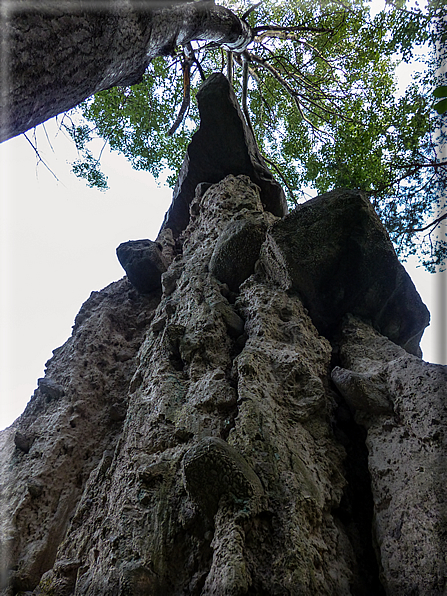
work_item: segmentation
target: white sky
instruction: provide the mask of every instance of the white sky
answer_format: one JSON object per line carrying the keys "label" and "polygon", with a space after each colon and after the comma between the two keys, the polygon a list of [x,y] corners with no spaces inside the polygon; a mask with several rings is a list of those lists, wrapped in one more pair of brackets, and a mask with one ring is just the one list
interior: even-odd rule
{"label": "white sky", "polygon": [[0,237],[1,280],[0,293],[0,429],[10,424],[23,410],[44,372],[44,363],[52,356],[52,350],[64,343],[70,335],[75,316],[92,291],[101,289],[125,274],[116,257],[115,250],[120,243],[132,239],[155,238],[172,197],[172,191],[166,187],[158,188],[149,173],[135,172],[124,157],[104,151],[104,169],[109,175],[110,190],[105,193],[88,188],[71,173],[67,161],[77,157],[73,145],[61,132],[55,139],[57,128],[54,120],[45,125],[55,153],[50,149],[41,126],[38,130],[38,149],[59,179],[58,183],[41,163],[36,169],[36,157],[31,146],[22,135],[0,145],[1,188]]}
{"label": "white sky", "polygon": [[[44,376],[44,365],[54,350],[68,339],[77,312],[93,290],[99,290],[125,275],[115,255],[115,248],[123,241],[156,237],[173,193],[168,187],[158,187],[148,172],[135,172],[124,157],[105,150],[101,160],[110,188],[106,193],[88,188],[70,172],[69,162],[77,158],[71,141],[58,131],[54,119],[45,125],[54,150],[50,147],[42,126],[37,128],[37,144],[42,157],[60,179],[58,183],[42,164],[37,165],[34,151],[23,135],[0,144],[0,429],[6,428],[21,413],[37,385],[37,378]],[[422,345],[425,360],[441,363],[441,354],[446,354],[441,342],[445,338],[447,281],[447,274],[430,275],[412,263],[406,267],[432,316],[432,321],[423,338]]]}

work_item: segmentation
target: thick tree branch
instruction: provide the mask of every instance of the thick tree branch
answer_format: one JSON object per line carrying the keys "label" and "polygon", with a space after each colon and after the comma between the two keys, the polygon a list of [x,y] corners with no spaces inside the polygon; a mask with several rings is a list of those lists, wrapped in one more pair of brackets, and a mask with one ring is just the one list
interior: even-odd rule
{"label": "thick tree branch", "polygon": [[192,59],[192,62],[196,64],[198,70],[202,81],[204,81],[206,78],[205,74],[199,60],[197,58],[191,43],[187,43],[184,49],[186,55]]}
{"label": "thick tree branch", "polygon": [[183,81],[183,99],[179,113],[174,123],[168,132],[168,136],[172,136],[184,119],[185,115],[189,109],[190,103],[190,72],[191,66],[194,62],[193,54],[188,56],[184,55],[184,60],[182,61]]}
{"label": "thick tree branch", "polygon": [[248,88],[249,64],[250,58],[248,52],[246,52],[242,55],[243,65],[243,71],[242,94],[242,106],[246,122],[252,133],[254,138],[256,138],[252,124],[249,112],[247,100]]}
{"label": "thick tree branch", "polygon": [[228,50],[226,54],[227,72],[227,77],[229,81],[231,86],[233,85],[233,52],[229,51]]}
{"label": "thick tree branch", "polygon": [[94,93],[118,85],[128,86],[139,82],[149,63],[155,57],[169,54],[177,47],[193,40],[207,40],[235,52],[243,52],[252,40],[250,27],[228,9],[208,2],[175,3],[175,0],[166,0],[161,7],[160,3],[114,0],[92,3],[85,0],[67,0],[60,2],[41,0],[36,8],[19,9],[24,3],[14,0],[3,7],[1,24],[3,77],[1,93],[0,142],[21,133],[62,112],[69,110]]}
{"label": "thick tree branch", "polygon": [[425,231],[431,228],[433,229],[443,221],[447,219],[447,213],[445,213],[431,222],[425,226],[421,228],[414,228],[410,231],[414,232],[418,232],[417,233]]}

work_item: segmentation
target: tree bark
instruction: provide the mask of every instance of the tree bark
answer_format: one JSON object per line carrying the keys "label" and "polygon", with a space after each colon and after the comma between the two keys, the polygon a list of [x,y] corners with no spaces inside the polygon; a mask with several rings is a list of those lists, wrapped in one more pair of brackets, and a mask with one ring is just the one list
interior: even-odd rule
{"label": "tree bark", "polygon": [[43,0],[30,6],[17,1],[5,7],[1,24],[2,50],[0,141],[16,136],[58,114],[72,108],[96,92],[118,85],[130,85],[138,82],[152,59],[157,56],[169,55],[178,46],[198,39],[216,42],[235,51],[243,51],[251,39],[250,29],[233,12],[209,2],[187,3],[174,0],[163,3],[128,0],[112,0],[106,3],[106,8],[95,2],[93,11],[85,0],[68,0],[62,3],[49,0]]}

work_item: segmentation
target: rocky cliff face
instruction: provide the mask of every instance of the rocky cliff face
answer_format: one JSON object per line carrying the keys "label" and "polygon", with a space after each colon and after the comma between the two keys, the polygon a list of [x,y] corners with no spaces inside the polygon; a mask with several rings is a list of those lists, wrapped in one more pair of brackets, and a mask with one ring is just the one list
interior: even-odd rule
{"label": "rocky cliff face", "polygon": [[[117,252],[129,276],[92,295],[76,318],[71,339],[55,352],[24,414],[1,435],[2,595],[106,596],[372,595],[445,595],[445,448],[447,368],[422,362],[417,345],[429,315],[397,258],[369,202],[360,194],[345,190],[324,195],[284,216],[280,192],[274,209],[251,172],[225,172],[221,181],[200,180],[193,195],[184,194],[170,228],[168,216],[157,240],[123,244]],[[190,153],[184,175],[195,165]]]}

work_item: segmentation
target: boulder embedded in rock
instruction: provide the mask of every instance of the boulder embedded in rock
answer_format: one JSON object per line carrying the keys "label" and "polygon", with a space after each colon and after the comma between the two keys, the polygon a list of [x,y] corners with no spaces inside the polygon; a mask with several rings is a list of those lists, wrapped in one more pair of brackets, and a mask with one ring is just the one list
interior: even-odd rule
{"label": "boulder embedded in rock", "polygon": [[46,396],[47,400],[56,400],[64,396],[65,393],[64,388],[53,380],[45,377],[46,378],[38,378],[38,387],[41,393]]}
{"label": "boulder embedded in rock", "polygon": [[14,436],[14,443],[17,448],[21,451],[25,453],[28,453],[30,449],[32,442],[32,438],[29,437],[17,430]]}
{"label": "boulder embedded in rock", "polygon": [[386,231],[369,201],[362,192],[338,189],[302,204],[270,229],[264,246],[262,262],[269,276],[285,288],[296,292],[301,296],[317,329],[325,336],[331,337],[345,314],[350,313],[371,322],[375,329],[411,353],[420,355],[419,342],[425,328],[429,322],[429,313],[416,290],[411,279],[397,258]]}
{"label": "boulder embedded in rock", "polygon": [[247,220],[236,220],[229,224],[217,241],[209,266],[210,272],[220,281],[227,284],[230,290],[236,292],[241,284],[254,272],[255,264],[258,259],[261,246],[265,240],[266,224],[262,222],[255,222]]}
{"label": "boulder embedded in rock", "polygon": [[281,217],[287,213],[287,204],[283,190],[273,177],[260,153],[253,135],[246,124],[234,92],[227,78],[222,73],[214,73],[205,80],[197,94],[197,99],[200,116],[200,128],[193,136],[183,163],[175,189],[172,204],[165,217],[163,228],[172,228],[175,238],[185,229],[189,221],[189,206],[194,197],[196,188],[199,183],[217,183],[230,174],[237,175],[246,174],[261,188],[261,198],[266,210]]}
{"label": "boulder embedded in rock", "polygon": [[130,241],[120,244],[116,250],[118,259],[120,263],[125,270],[129,280],[138,291],[143,294],[148,294],[157,289],[161,288],[161,275],[168,269],[168,263],[163,254],[159,243],[147,239],[143,240]]}

